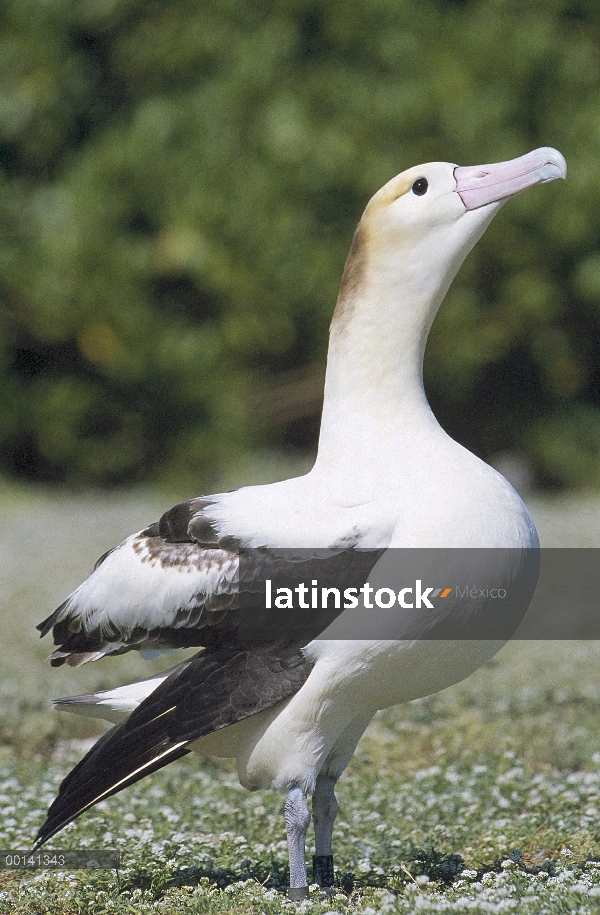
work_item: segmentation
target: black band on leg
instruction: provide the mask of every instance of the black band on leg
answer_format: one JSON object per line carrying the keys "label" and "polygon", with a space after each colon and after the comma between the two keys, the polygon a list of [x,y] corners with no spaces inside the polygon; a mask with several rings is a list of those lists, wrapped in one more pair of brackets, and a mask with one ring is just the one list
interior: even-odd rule
{"label": "black band on leg", "polygon": [[310,895],[308,885],[303,887],[288,887],[287,893],[288,897],[291,901],[301,901],[310,898]]}
{"label": "black band on leg", "polygon": [[334,880],[334,872],[333,855],[313,855],[313,881],[322,887],[332,887]]}

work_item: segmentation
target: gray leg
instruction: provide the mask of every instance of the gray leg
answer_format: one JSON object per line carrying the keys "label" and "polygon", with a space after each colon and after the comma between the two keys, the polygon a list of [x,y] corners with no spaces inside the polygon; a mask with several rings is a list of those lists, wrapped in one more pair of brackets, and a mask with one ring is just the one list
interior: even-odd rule
{"label": "gray leg", "polygon": [[290,871],[290,888],[288,892],[289,898],[296,901],[309,897],[305,856],[305,847],[306,835],[310,821],[310,813],[305,792],[299,787],[294,787],[289,790],[285,805],[285,818],[288,842]]}
{"label": "gray leg", "polygon": [[317,779],[312,804],[313,810],[315,833],[315,849],[316,853],[313,857],[313,871],[315,881],[322,887],[328,890],[333,884],[334,874],[333,870],[332,839],[333,828],[338,809],[338,804],[335,796],[334,789],[337,779],[331,775],[320,774]]}
{"label": "gray leg", "polygon": [[332,855],[332,836],[334,823],[338,810],[338,805],[334,791],[337,779],[333,776],[320,774],[317,779],[312,803],[315,833],[315,851],[317,855]]}
{"label": "gray leg", "polygon": [[338,807],[334,792],[335,784],[351,759],[359,739],[373,716],[372,711],[351,721],[335,743],[323,765],[316,782],[313,798],[313,810],[315,825],[316,853],[313,858],[313,872],[315,881],[323,888],[326,894],[332,893],[334,873],[332,850],[332,837],[333,827]]}

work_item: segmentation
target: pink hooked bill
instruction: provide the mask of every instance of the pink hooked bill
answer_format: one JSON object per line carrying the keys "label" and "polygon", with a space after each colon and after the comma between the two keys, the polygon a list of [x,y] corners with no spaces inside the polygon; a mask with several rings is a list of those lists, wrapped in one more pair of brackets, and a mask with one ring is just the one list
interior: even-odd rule
{"label": "pink hooked bill", "polygon": [[529,187],[559,178],[566,178],[567,170],[566,161],[560,152],[550,147],[542,147],[518,158],[509,161],[486,165],[466,167],[457,166],[454,171],[456,190],[466,208],[470,210],[507,198]]}

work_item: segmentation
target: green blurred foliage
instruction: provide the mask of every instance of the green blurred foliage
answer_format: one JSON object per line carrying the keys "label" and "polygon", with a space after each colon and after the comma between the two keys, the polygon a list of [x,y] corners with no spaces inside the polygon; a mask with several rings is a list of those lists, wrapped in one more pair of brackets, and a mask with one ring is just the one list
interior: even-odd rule
{"label": "green blurred foliage", "polygon": [[540,145],[557,146],[570,162],[569,183],[522,194],[501,212],[466,263],[434,325],[426,359],[427,388],[434,410],[450,433],[484,457],[515,450],[527,454],[542,485],[600,485],[599,343],[600,328],[600,7],[595,0],[360,0],[5,0],[0,9],[0,470],[35,480],[107,485],[147,479],[211,480],[260,449],[304,454],[316,444],[328,324],[354,227],[369,196],[394,174],[419,162],[443,159],[468,165],[514,157]]}

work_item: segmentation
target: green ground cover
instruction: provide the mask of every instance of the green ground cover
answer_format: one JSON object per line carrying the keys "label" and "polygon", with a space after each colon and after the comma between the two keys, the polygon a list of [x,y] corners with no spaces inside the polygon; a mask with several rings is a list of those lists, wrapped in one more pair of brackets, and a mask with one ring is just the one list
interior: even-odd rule
{"label": "green ground cover", "polygon": [[[600,793],[599,644],[592,642],[514,642],[464,683],[431,697],[381,713],[369,729],[339,786],[340,812],[336,828],[337,896],[321,900],[315,887],[310,903],[292,904],[284,897],[286,851],[281,797],[272,791],[249,794],[238,785],[232,762],[189,756],[92,809],[51,843],[54,848],[116,847],[123,853],[120,871],[0,871],[0,913],[46,915],[95,913],[264,912],[362,913],[372,915],[380,912],[519,913],[600,913]],[[50,712],[49,698],[126,681],[150,671],[136,656],[114,659],[76,671],[52,670],[44,661],[49,647],[37,641],[33,626],[81,579],[98,553],[134,528],[151,520],[168,501],[155,495],[77,498],[14,493],[3,499],[0,538],[3,639],[0,675],[0,848],[28,847],[60,782],[103,725]],[[543,543],[592,546],[598,543],[598,499],[533,504]]]}

